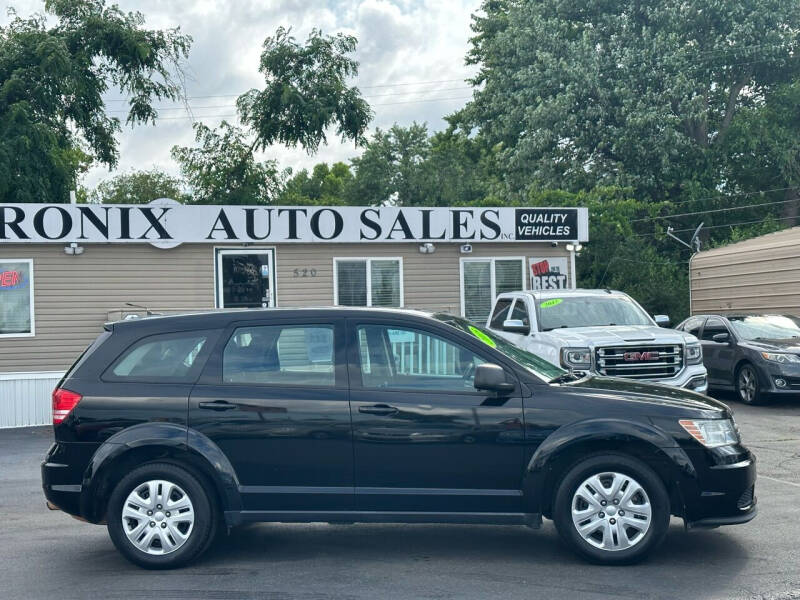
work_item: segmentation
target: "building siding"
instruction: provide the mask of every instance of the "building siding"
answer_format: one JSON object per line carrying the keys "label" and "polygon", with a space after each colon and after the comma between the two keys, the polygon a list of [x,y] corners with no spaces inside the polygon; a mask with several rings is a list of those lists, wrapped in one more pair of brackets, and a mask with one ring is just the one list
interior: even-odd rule
{"label": "building siding", "polygon": [[[156,312],[182,312],[215,309],[214,248],[242,247],[216,244],[186,244],[165,251],[146,244],[87,244],[82,256],[65,255],[61,244],[8,244],[0,248],[0,259],[33,258],[34,283],[35,337],[0,338],[0,373],[64,371],[100,332],[103,323],[137,311],[125,305],[131,303],[145,306]],[[474,244],[472,254],[462,256],[459,243],[437,243],[434,254],[421,254],[417,243],[313,244],[288,244],[269,246],[275,248],[277,304],[281,307],[329,306],[333,304],[333,259],[341,257],[402,257],[405,307],[460,313],[460,258],[520,256],[549,258],[569,256],[562,246],[555,247],[547,243],[516,243]],[[295,269],[315,270],[316,277],[295,276]]]}
{"label": "building siding", "polygon": [[786,230],[700,253],[691,260],[691,314],[745,312],[784,312],[800,314],[800,253],[797,248],[800,243],[800,227]]}

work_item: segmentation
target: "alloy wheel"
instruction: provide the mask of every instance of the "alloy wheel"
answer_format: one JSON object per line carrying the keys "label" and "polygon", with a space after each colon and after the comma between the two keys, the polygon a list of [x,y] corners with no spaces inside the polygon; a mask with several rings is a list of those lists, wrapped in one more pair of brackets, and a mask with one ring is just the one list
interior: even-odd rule
{"label": "alloy wheel", "polygon": [[618,551],[630,548],[642,541],[650,527],[652,518],[652,509],[647,492],[633,477],[616,472],[602,472],[591,476],[580,484],[573,495],[571,509],[573,523],[578,533],[586,542],[599,549],[609,551]]}
{"label": "alloy wheel", "polygon": [[181,487],[169,481],[163,480],[150,480],[137,485],[130,493],[123,504],[121,517],[124,532],[131,544],[139,550],[149,555],[163,555],[176,551],[185,544],[191,534],[195,520],[195,513],[191,499]]}
{"label": "alloy wheel", "polygon": [[739,394],[742,400],[747,403],[750,403],[754,401],[757,393],[757,382],[755,372],[748,366],[743,366],[739,373],[738,384]]}

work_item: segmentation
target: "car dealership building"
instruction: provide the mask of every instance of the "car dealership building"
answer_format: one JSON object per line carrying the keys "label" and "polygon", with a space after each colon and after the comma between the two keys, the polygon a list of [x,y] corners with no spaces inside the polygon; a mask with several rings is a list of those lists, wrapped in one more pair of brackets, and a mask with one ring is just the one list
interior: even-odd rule
{"label": "car dealership building", "polygon": [[108,321],[156,313],[167,314],[207,310],[344,305],[351,306],[403,307],[452,312],[476,321],[485,321],[497,293],[521,289],[575,287],[575,253],[588,239],[588,211],[584,208],[359,207],[182,205],[170,200],[159,200],[147,205],[90,205],[32,204],[0,205],[0,427],[50,423],[50,392],[59,378]]}

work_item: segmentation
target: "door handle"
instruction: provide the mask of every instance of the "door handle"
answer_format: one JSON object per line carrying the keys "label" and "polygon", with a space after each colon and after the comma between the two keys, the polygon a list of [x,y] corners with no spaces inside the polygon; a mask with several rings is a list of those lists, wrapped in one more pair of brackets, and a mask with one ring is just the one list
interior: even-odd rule
{"label": "door handle", "polygon": [[398,408],[385,404],[376,404],[374,405],[370,405],[360,406],[358,410],[360,413],[378,415],[389,415],[394,414],[398,412]]}
{"label": "door handle", "polygon": [[226,401],[212,401],[210,402],[199,402],[197,406],[201,409],[208,409],[218,411],[223,411],[238,408],[238,405],[230,403]]}

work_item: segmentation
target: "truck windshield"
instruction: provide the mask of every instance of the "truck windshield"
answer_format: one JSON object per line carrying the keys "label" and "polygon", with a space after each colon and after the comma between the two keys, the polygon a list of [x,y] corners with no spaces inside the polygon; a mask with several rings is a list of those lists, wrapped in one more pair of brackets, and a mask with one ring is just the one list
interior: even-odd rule
{"label": "truck windshield", "polygon": [[589,295],[585,296],[570,296],[541,299],[537,301],[537,312],[541,331],[548,331],[560,328],[592,327],[601,326],[640,326],[653,325],[652,321],[645,311],[628,297],[619,295]]}
{"label": "truck windshield", "polygon": [[549,382],[565,375],[567,371],[534,354],[515,346],[487,329],[465,319],[446,314],[435,314],[434,318],[471,335],[477,338],[489,346],[500,352],[538,377]]}

